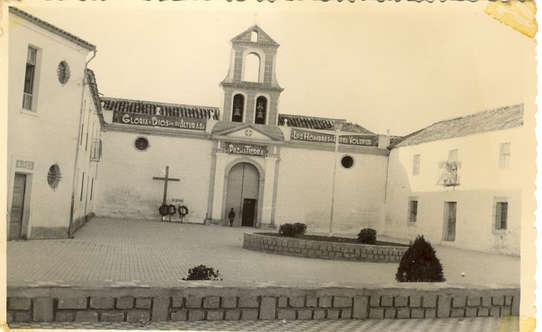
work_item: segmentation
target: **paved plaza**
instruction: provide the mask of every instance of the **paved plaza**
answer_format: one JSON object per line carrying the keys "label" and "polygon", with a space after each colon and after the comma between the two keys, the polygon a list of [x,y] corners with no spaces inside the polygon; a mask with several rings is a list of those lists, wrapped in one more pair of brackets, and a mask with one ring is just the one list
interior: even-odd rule
{"label": "paved plaza", "polygon": [[[252,228],[240,228],[130,220],[95,218],[76,233],[74,239],[53,240],[9,241],[7,247],[8,286],[56,285],[75,286],[156,286],[167,287],[182,286],[188,269],[196,265],[203,264],[219,269],[223,275],[224,281],[214,283],[261,286],[266,285],[319,287],[326,286],[347,286],[358,287],[370,284],[386,286],[393,285],[397,263],[378,263],[339,261],[283,256],[251,251],[242,248],[243,233],[256,231]],[[509,286],[519,287],[520,258],[436,246],[437,255],[442,262],[447,283],[456,285]]]}
{"label": "paved plaza", "polygon": [[215,322],[206,321],[190,322],[152,322],[148,324],[110,323],[26,323],[9,324],[13,328],[31,328],[48,329],[52,328],[71,329],[132,329],[209,331],[271,331],[342,332],[354,331],[377,332],[409,332],[413,331],[428,332],[436,331],[441,332],[469,332],[473,331],[480,332],[514,332],[519,331],[518,319],[475,318],[468,319],[429,319],[419,320],[415,319],[407,320],[355,320],[333,321],[255,321]]}

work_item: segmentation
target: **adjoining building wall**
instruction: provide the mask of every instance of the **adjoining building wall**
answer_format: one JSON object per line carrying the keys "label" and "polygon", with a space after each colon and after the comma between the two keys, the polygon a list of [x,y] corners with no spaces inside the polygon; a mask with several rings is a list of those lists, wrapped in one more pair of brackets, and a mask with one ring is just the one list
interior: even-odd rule
{"label": "adjoining building wall", "polygon": [[[283,223],[302,222],[308,224],[308,232],[329,232],[332,190],[333,165],[336,161],[336,176],[334,206],[334,215],[332,229],[334,233],[347,234],[357,234],[361,228],[377,225],[382,217],[385,190],[386,162],[387,156],[383,155],[340,152],[296,148],[286,147],[281,147],[280,154],[278,186],[275,223],[279,225]],[[341,158],[346,155],[352,156],[354,162],[351,168],[344,168],[341,164]]]}
{"label": "adjoining building wall", "polygon": [[102,143],[101,137],[102,133],[100,119],[98,115],[97,105],[95,104],[92,93],[89,88],[88,76],[83,97],[83,110],[81,116],[82,120],[79,126],[78,151],[74,191],[74,212],[72,224],[72,233],[82,226],[94,213],[96,197],[96,188],[98,184],[98,169],[100,165],[100,158]]}
{"label": "adjoining building wall", "polygon": [[[168,203],[173,199],[182,199],[184,204],[189,208],[189,214],[184,220],[188,222],[203,223],[210,211],[207,211],[213,146],[214,142],[203,139],[142,134],[117,131],[104,131],[103,136],[104,141],[103,150],[103,167],[100,171],[99,176],[100,185],[97,189],[96,202],[96,215],[100,216],[160,220],[158,209],[162,202],[164,185],[164,181],[152,179],[155,177],[164,177],[165,167],[169,166],[169,178],[180,178],[179,182],[168,181]],[[148,149],[142,151],[135,148],[135,140],[139,137],[145,137],[149,143]]]}
{"label": "adjoining building wall", "polygon": [[[432,242],[463,248],[519,255],[521,220],[527,216],[522,215],[522,183],[517,177],[527,166],[523,164],[521,150],[525,141],[523,128],[519,127],[511,129],[490,132],[396,148],[392,149],[389,158],[389,173],[387,186],[385,222],[378,228],[381,233],[393,237],[412,240],[417,234],[423,234]],[[441,164],[449,158],[449,151],[457,148],[459,184],[455,186],[443,186],[439,181],[442,171]],[[456,234],[455,241],[443,241],[445,229],[445,202],[457,202]],[[507,221],[506,229],[496,229],[496,202],[508,202]],[[505,167],[501,166],[500,151],[502,143],[510,143],[510,155]],[[409,222],[409,200],[417,200],[418,204],[416,222]],[[420,155],[419,174],[414,176],[414,155]]]}
{"label": "adjoining building wall", "polygon": [[[10,13],[9,18],[9,85],[8,168],[8,222],[10,218],[10,213],[13,195],[13,186],[16,173],[26,174],[25,200],[23,218],[23,237],[32,238],[66,237],[70,218],[70,210],[74,165],[85,63],[90,52],[63,38]],[[28,49],[29,45],[37,49],[36,73],[34,81],[33,107],[31,111],[23,110],[23,91]],[[49,168],[56,163],[59,167],[61,179],[56,188],[50,187],[47,180]],[[65,61],[70,67],[70,79],[64,84],[60,83],[57,76],[57,69],[60,61]]]}

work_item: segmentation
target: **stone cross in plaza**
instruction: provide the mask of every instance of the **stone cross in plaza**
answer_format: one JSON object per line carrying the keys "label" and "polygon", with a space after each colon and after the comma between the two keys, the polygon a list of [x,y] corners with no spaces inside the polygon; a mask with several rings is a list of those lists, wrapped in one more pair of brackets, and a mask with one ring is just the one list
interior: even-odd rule
{"label": "stone cross in plaza", "polygon": [[165,176],[163,177],[153,177],[153,180],[159,180],[164,181],[164,182],[163,203],[161,204],[165,205],[167,201],[167,191],[168,183],[169,181],[173,181],[177,182],[181,180],[178,178],[170,178],[169,175],[169,166],[166,166],[165,171]]}

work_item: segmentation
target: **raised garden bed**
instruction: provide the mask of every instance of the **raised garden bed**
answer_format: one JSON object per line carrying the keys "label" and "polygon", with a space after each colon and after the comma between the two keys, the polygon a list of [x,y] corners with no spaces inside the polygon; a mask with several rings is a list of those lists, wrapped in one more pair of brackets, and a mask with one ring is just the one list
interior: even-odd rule
{"label": "raised garden bed", "polygon": [[409,247],[403,244],[384,242],[379,241],[375,244],[361,244],[354,239],[341,237],[331,237],[316,235],[301,235],[297,237],[284,237],[274,233],[244,233],[243,248],[253,250],[285,255],[327,259],[358,261],[381,262],[399,262],[404,253]]}
{"label": "raised garden bed", "polygon": [[[340,237],[334,236],[312,235],[303,234],[295,237],[295,238],[300,239],[319,241],[330,242],[348,243],[357,244],[362,244],[356,240],[358,239],[352,238]],[[375,245],[380,246],[401,246],[408,247],[408,245],[398,243],[382,241],[376,241]],[[257,234],[265,235],[274,236],[282,238],[286,238],[277,233],[266,232],[256,233]]]}

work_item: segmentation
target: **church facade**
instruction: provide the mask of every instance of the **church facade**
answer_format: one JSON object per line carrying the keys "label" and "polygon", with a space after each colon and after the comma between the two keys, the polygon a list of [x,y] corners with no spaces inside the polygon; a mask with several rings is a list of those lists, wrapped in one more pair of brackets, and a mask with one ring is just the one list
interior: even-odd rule
{"label": "church facade", "polygon": [[[225,97],[221,107],[169,103],[100,96],[94,73],[86,67],[96,54],[94,45],[14,7],[10,12],[8,175],[8,239],[67,238],[93,216],[139,219],[153,221],[160,220],[159,207],[164,203],[188,208],[182,222],[231,226],[242,227],[275,228],[284,223],[302,222],[308,224],[308,232],[356,235],[362,228],[370,227],[389,237],[408,240],[421,233],[434,243],[470,249],[519,255],[520,226],[529,216],[523,210],[529,194],[529,184],[517,181],[514,174],[528,172],[514,148],[528,143],[528,135],[523,126],[523,105],[512,106],[439,122],[404,137],[381,135],[346,120],[281,113],[279,105],[282,89],[276,78],[276,58],[279,44],[258,26],[253,26],[233,38],[230,67],[221,84]],[[66,63],[71,69],[71,79],[66,79]]]}
{"label": "church facade", "polygon": [[[360,228],[375,225],[382,215],[388,144],[386,137],[340,119],[279,114],[279,100],[282,89],[275,78],[277,43],[258,27],[254,26],[232,39],[232,60],[230,69],[221,84],[224,91],[223,113],[218,108],[192,105],[179,105],[102,97],[106,122],[101,180],[109,185],[100,187],[97,213],[101,215],[156,219],[164,181],[153,181],[153,177],[163,176],[165,167],[169,165],[171,177],[180,181],[168,183],[168,197],[185,205],[189,210],[186,220],[190,222],[228,224],[227,216],[232,210],[235,215],[233,226],[274,227],[283,222],[306,222],[312,231],[328,231],[330,226],[336,231],[353,232]],[[255,58],[257,71],[253,81],[247,80],[245,69],[251,57]]]}

